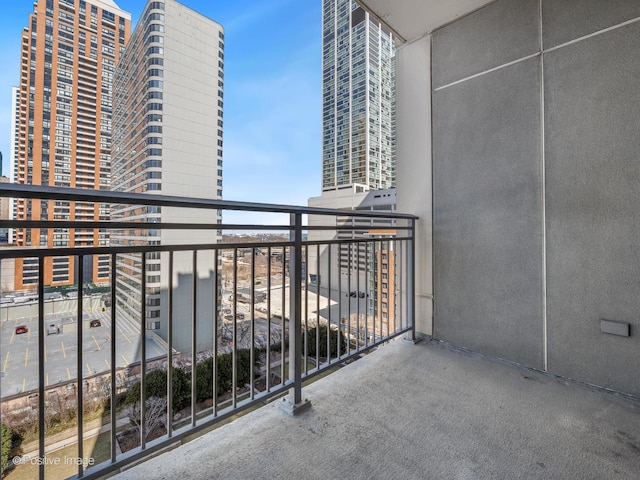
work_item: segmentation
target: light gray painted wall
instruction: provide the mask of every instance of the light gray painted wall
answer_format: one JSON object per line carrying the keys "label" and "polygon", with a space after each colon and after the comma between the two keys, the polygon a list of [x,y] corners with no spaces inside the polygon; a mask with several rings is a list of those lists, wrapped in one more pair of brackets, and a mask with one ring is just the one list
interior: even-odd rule
{"label": "light gray painted wall", "polygon": [[[636,131],[640,121],[640,67],[637,60],[640,46],[640,4],[633,1],[523,0],[511,2],[500,0],[432,34],[433,91],[425,81],[424,95],[433,95],[434,297],[435,338],[562,375],[640,396],[640,241],[640,141]],[[614,336],[599,332],[601,318],[631,323],[631,337]],[[399,168],[429,169],[412,155],[404,167],[403,142],[398,141]],[[415,72],[399,63],[399,97],[404,76]],[[403,211],[402,199],[404,182],[399,174],[399,211]],[[552,50],[541,54],[540,28],[545,47]]]}
{"label": "light gray painted wall", "polygon": [[431,97],[424,94],[430,92],[431,74],[429,66],[431,62],[431,37],[426,36],[410,44],[404,45],[396,51],[397,70],[405,74],[397,77],[396,103],[397,156],[405,160],[397,164],[397,182],[403,186],[397,193],[397,211],[418,215],[419,219],[416,223],[416,332],[432,336],[433,300],[432,227],[432,190],[431,153],[432,149],[431,136]]}

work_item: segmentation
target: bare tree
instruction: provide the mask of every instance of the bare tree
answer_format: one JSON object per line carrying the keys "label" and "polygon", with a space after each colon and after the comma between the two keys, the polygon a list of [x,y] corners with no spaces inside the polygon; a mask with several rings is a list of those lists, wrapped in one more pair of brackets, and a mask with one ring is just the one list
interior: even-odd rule
{"label": "bare tree", "polygon": [[[149,438],[150,433],[158,427],[163,425],[166,429],[166,421],[167,403],[166,398],[155,397],[151,397],[146,400],[146,408],[144,422],[145,440]],[[139,434],[142,426],[141,415],[141,404],[138,400],[135,404],[127,406],[124,410],[129,419],[131,424]]]}

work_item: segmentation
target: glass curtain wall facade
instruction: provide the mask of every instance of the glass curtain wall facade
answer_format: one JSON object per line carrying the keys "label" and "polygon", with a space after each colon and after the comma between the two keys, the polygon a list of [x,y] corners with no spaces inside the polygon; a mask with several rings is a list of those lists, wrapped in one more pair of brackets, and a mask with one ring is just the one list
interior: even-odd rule
{"label": "glass curtain wall facade", "polygon": [[[22,34],[20,79],[16,136],[18,145],[13,178],[16,183],[106,190],[110,189],[110,170],[113,97],[112,92],[113,76],[117,60],[129,37],[130,14],[119,9],[114,2],[97,0],[38,0]],[[96,221],[109,219],[109,205],[100,205],[97,209],[90,203],[21,199],[14,206],[15,218],[19,220],[83,220]],[[95,229],[55,229],[52,233],[34,228],[15,230],[15,243],[19,246],[76,247],[109,244],[108,232]],[[95,256],[81,266],[73,265],[74,259],[67,257],[48,259],[45,264],[44,278],[47,285],[75,284],[74,271],[83,267],[85,281],[98,283],[109,281],[109,257]],[[35,288],[38,281],[37,259],[18,259],[15,270],[15,289]]]}
{"label": "glass curtain wall facade", "polygon": [[323,0],[323,132],[322,185],[323,191],[357,185],[360,192],[369,189],[386,189],[395,186],[395,44],[390,32],[352,0]]}
{"label": "glass curtain wall facade", "polygon": [[[173,0],[148,2],[117,67],[115,80],[114,153],[112,164],[112,187],[115,191],[222,199],[224,64],[224,34],[222,26]],[[167,258],[159,253],[147,253],[144,259],[139,255],[118,255],[116,266],[116,307],[121,317],[140,325],[143,301],[146,328],[166,338],[167,294],[170,283]],[[153,223],[191,220],[195,223],[221,223],[219,212],[200,211],[186,212],[167,207],[145,206],[118,206],[113,209],[112,218],[119,221]],[[113,232],[111,239],[113,245],[164,245],[184,242],[184,232],[156,229],[137,229]],[[191,239],[202,243],[216,243],[219,238],[218,231],[188,232]],[[175,286],[192,265],[187,261],[181,263],[177,254],[174,264]],[[188,337],[181,346],[180,332],[174,332],[177,348],[187,348]],[[145,278],[144,299],[142,292],[143,274]],[[201,267],[205,277],[210,268]]]}

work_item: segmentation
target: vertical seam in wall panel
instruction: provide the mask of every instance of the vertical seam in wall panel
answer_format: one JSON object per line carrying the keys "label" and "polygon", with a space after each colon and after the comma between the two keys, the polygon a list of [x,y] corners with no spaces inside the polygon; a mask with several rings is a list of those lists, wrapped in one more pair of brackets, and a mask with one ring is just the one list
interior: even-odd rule
{"label": "vertical seam in wall panel", "polygon": [[544,53],[548,53],[593,37],[636,23],[640,21],[640,17],[635,18],[592,33],[544,50],[542,36],[542,7],[540,3],[539,9],[540,23],[540,41],[539,52],[519,58],[515,60],[497,66],[460,79],[438,87],[431,91],[436,92],[465,82],[522,62],[535,57]]}
{"label": "vertical seam in wall panel", "polygon": [[545,102],[544,61],[543,18],[543,5],[542,0],[539,0],[539,24],[540,58],[540,127],[541,167],[541,217],[542,236],[541,240],[542,268],[542,310],[543,332],[543,367],[544,371],[548,371],[548,341],[547,318],[547,267],[546,244],[546,165],[545,142]]}
{"label": "vertical seam in wall panel", "polygon": [[433,338],[435,338],[435,305],[436,301],[435,282],[435,200],[434,187],[435,183],[434,170],[434,163],[435,159],[434,152],[434,95],[433,84],[433,35],[429,35],[429,83],[428,87],[429,91],[431,124],[430,126],[431,146],[430,144],[431,156],[430,162],[431,170],[431,233],[432,267],[431,300],[431,333]]}

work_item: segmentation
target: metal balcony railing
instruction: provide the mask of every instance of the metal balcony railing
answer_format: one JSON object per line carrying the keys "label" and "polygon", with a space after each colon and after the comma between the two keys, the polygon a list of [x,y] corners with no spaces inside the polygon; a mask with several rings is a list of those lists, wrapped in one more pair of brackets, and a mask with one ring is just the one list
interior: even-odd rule
{"label": "metal balcony railing", "polygon": [[[0,228],[14,229],[25,244],[0,248],[2,291],[0,297],[2,422],[23,440],[12,453],[14,468],[32,468],[32,476],[97,478],[183,440],[247,408],[282,396],[282,408],[293,415],[310,405],[303,397],[302,381],[340,365],[402,333],[414,336],[415,216],[364,210],[337,210],[0,183],[0,196],[21,199],[48,219],[0,220]],[[94,205],[96,219],[105,217],[105,205],[111,205],[111,221],[69,220],[75,202]],[[260,224],[218,223],[221,215],[228,211],[259,212],[266,219]],[[223,235],[228,232],[254,232],[253,236]]]}

